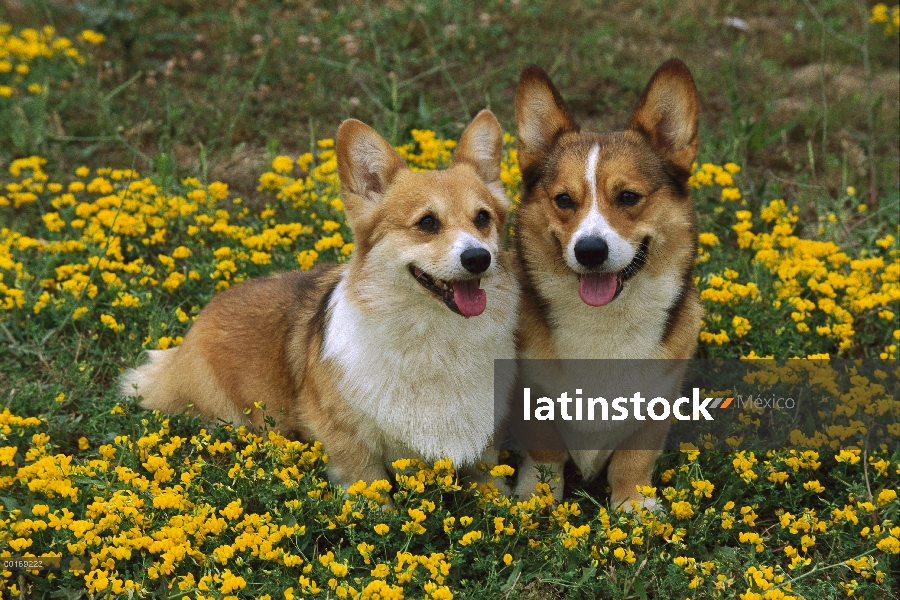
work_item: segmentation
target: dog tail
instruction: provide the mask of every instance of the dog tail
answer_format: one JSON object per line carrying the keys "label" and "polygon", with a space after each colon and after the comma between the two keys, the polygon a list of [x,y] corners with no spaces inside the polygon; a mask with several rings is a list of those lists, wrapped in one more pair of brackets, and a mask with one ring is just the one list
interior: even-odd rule
{"label": "dog tail", "polygon": [[146,409],[153,410],[170,411],[173,403],[177,400],[175,390],[170,389],[171,378],[167,372],[179,348],[172,348],[164,350],[147,350],[147,359],[142,365],[125,371],[120,380],[119,390],[122,395],[128,397],[138,396],[142,397],[141,406]]}

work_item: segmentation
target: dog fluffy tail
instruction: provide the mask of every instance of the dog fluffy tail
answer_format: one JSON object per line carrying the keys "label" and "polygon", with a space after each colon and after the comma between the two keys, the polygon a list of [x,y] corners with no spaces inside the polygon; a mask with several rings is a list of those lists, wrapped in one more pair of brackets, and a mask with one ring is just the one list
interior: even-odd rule
{"label": "dog fluffy tail", "polygon": [[175,390],[170,389],[170,379],[168,369],[172,363],[179,348],[172,348],[164,350],[147,350],[147,361],[142,365],[124,372],[120,381],[120,391],[123,396],[129,397],[138,396],[142,397],[141,406],[146,409],[152,410],[171,411],[173,402],[177,400]]}

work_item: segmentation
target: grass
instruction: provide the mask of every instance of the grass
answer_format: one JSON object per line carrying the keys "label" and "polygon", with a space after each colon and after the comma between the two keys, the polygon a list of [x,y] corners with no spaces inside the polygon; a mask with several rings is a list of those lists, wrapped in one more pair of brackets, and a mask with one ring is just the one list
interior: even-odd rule
{"label": "grass", "polygon": [[[446,465],[401,464],[393,492],[398,511],[379,511],[385,489],[376,485],[344,497],[326,482],[321,447],[146,413],[114,392],[114,379],[146,349],[174,345],[211,295],[241,279],[346,258],[353,244],[342,216],[329,140],[340,120],[351,115],[374,125],[422,169],[441,165],[469,117],[488,105],[512,134],[516,75],[528,61],[546,67],[584,127],[603,130],[621,126],[648,76],[663,58],[677,54],[693,69],[703,101],[701,157],[692,182],[702,230],[697,273],[706,311],[700,355],[711,358],[825,356],[868,360],[895,369],[899,324],[897,37],[863,5],[776,3],[573,3],[551,8],[529,1],[493,3],[477,10],[455,3],[247,3],[109,0],[78,12],[52,1],[0,4],[0,23],[59,29],[46,37],[53,55],[11,60],[29,65],[29,73],[0,73],[0,147],[0,338],[0,399],[0,554],[82,554],[95,560],[84,572],[0,572],[2,594],[13,597],[140,595],[146,597],[361,597],[564,598],[892,597],[898,576],[900,451],[894,443],[869,448],[863,427],[872,413],[897,416],[896,402],[874,381],[852,383],[852,402],[827,418],[850,431],[850,441],[821,440],[804,451],[763,452],[673,451],[662,455],[654,482],[667,510],[630,515],[610,510],[604,480],[585,485],[569,472],[566,503],[552,507],[545,487],[528,502],[515,503],[490,489],[459,490]],[[508,139],[503,179],[512,198],[518,193],[518,170]],[[89,28],[107,36],[97,45],[78,33]],[[71,39],[75,53],[53,45],[60,35]]]}

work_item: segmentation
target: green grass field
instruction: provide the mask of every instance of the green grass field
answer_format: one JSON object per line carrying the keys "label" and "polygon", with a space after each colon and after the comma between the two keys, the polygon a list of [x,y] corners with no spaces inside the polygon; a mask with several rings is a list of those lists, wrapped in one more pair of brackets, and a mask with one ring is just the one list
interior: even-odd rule
{"label": "green grass field", "polygon": [[[891,598],[900,578],[900,405],[877,379],[859,376],[819,414],[837,429],[785,451],[706,451],[704,441],[662,455],[653,482],[665,510],[628,514],[610,508],[605,480],[583,483],[576,472],[566,473],[566,502],[553,505],[551,475],[528,502],[507,498],[490,486],[462,490],[449,464],[400,461],[396,482],[354,486],[346,496],[326,482],[323,449],[315,443],[146,412],[116,393],[115,379],[146,350],[176,345],[213,294],[247,278],[347,259],[354,250],[339,194],[332,138],[341,119],[354,116],[377,128],[417,169],[446,166],[455,140],[478,109],[491,108],[507,130],[502,178],[514,203],[519,195],[513,103],[518,72],[530,62],[546,68],[585,130],[621,128],[654,68],[673,55],[682,58],[694,73],[702,101],[700,157],[691,181],[701,229],[696,274],[705,310],[699,355],[708,358],[803,357],[872,360],[895,376],[900,338],[900,97],[897,7],[847,2],[620,2],[548,3],[502,0],[477,7],[457,2],[98,0],[0,0],[0,427],[0,556],[77,556],[83,570],[30,571],[0,567],[0,593],[5,598],[640,598]],[[887,443],[868,445],[866,424],[877,416],[892,419]],[[761,424],[751,413],[734,436],[751,439]],[[514,477],[515,457],[509,455],[494,474]],[[826,397],[829,389],[811,377],[801,384]],[[397,510],[380,509],[390,489]]]}

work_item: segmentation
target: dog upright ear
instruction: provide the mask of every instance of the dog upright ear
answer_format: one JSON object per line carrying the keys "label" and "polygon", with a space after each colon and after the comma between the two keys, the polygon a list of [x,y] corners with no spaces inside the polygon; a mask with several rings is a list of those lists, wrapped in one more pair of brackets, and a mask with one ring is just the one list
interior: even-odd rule
{"label": "dog upright ear", "polygon": [[452,165],[466,164],[472,167],[494,196],[508,207],[510,203],[500,178],[502,155],[502,129],[498,121],[492,112],[488,110],[481,110],[464,131],[459,141],[453,156]]}
{"label": "dog upright ear", "polygon": [[644,90],[627,128],[643,134],[663,158],[683,171],[689,173],[698,151],[698,134],[699,102],[697,90],[693,79],[686,65],[678,59],[670,59],[657,69]]}
{"label": "dog upright ear", "polygon": [[344,120],[338,130],[337,139],[337,151],[338,173],[341,185],[341,193],[349,221],[351,225],[367,218],[377,206],[390,186],[401,171],[407,169],[407,164],[388,142],[381,137],[374,129],[355,119]]}
{"label": "dog upright ear", "polygon": [[518,144],[518,158],[523,177],[550,152],[559,136],[567,132],[578,132],[579,128],[572,118],[560,94],[546,73],[535,65],[530,65],[522,71],[517,89],[515,106]]}

